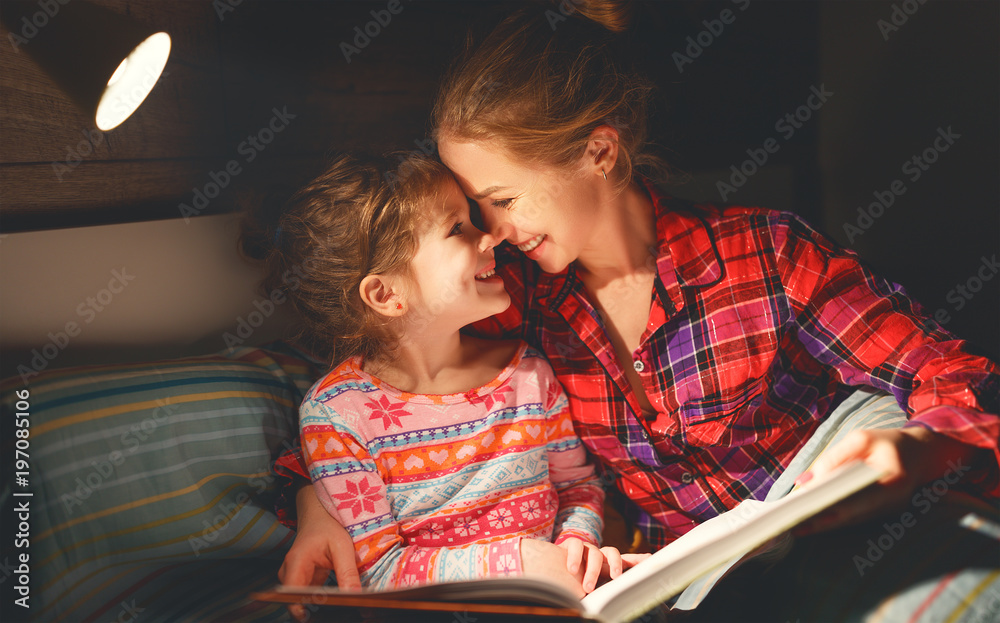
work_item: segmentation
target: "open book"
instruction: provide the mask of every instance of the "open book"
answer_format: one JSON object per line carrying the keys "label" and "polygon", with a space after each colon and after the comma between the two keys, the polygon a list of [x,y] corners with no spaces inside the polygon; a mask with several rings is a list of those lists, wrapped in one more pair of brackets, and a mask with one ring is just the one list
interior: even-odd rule
{"label": "open book", "polygon": [[733,509],[700,525],[615,579],[604,584],[581,600],[563,588],[539,578],[497,578],[426,585],[391,591],[343,592],[334,587],[303,587],[277,586],[271,591],[253,594],[259,600],[336,606],[505,613],[511,615],[567,616],[609,623],[623,623],[639,616],[681,592],[696,580],[732,563],[817,513],[878,480],[883,474],[858,460],[843,466],[778,500],[769,502],[746,500]]}

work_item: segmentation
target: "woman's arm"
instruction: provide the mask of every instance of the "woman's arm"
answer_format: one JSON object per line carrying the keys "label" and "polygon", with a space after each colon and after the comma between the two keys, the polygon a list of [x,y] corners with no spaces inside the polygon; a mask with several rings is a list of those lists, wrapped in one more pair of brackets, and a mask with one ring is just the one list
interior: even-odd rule
{"label": "woman's arm", "polygon": [[813,475],[822,473],[850,459],[860,458],[887,471],[880,487],[837,508],[836,512],[816,520],[840,523],[857,520],[904,502],[918,485],[944,476],[957,466],[977,464],[978,469],[962,475],[965,482],[994,495],[999,494],[1000,422],[996,414],[1000,406],[1000,365],[972,353],[967,344],[944,331],[912,302],[901,288],[871,273],[853,253],[839,248],[796,217],[784,213],[776,217],[772,229],[779,273],[794,315],[799,340],[816,359],[834,368],[842,382],[853,385],[869,385],[892,393],[911,418],[902,429],[891,431],[859,431],[831,450],[814,466]]}
{"label": "woman's arm", "polygon": [[887,430],[857,430],[847,435],[844,440],[821,455],[808,473],[799,478],[800,483],[824,474],[846,462],[857,459],[862,460],[884,471],[888,475],[879,482],[880,486],[866,489],[799,526],[795,533],[802,535],[844,525],[857,523],[878,516],[882,511],[903,506],[920,485],[939,479],[950,484],[958,483],[975,462],[975,456],[983,451],[945,435],[932,432],[919,426]]}
{"label": "woman's arm", "polygon": [[296,505],[298,517],[298,530],[294,541],[284,560],[278,574],[281,584],[298,586],[323,585],[332,569],[335,573],[338,587],[349,590],[357,590],[362,588],[355,560],[354,545],[349,534],[322,506],[316,496],[313,483],[302,484],[296,494]]}
{"label": "woman's arm", "polygon": [[[335,572],[338,587],[347,590],[360,590],[361,585],[354,554],[354,545],[349,535],[339,523],[325,511],[315,494],[314,485],[302,481],[295,495],[298,520],[298,528],[291,547],[287,553],[277,576],[283,585],[294,586],[324,585],[331,569]],[[297,621],[307,620],[305,606],[298,604],[290,604],[289,611]]]}

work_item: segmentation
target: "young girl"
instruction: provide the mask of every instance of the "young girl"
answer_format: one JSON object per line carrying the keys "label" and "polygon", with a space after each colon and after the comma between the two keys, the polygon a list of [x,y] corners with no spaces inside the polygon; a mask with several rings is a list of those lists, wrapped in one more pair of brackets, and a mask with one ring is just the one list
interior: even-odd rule
{"label": "young girl", "polygon": [[[363,585],[378,589],[499,575],[544,574],[581,594],[582,569],[575,578],[566,572],[566,549],[588,553],[584,567],[600,569],[603,490],[572,427],[567,400],[544,357],[521,341],[486,341],[460,334],[459,328],[505,310],[511,301],[494,269],[493,248],[498,240],[470,225],[468,201],[444,166],[426,159],[408,159],[394,171],[384,162],[342,155],[324,173],[293,196],[280,219],[275,244],[266,261],[271,282],[294,271],[301,281],[288,295],[307,322],[313,348],[337,365],[311,388],[300,408],[301,442],[308,470],[323,507],[350,532]],[[617,549],[603,550],[620,569]]]}

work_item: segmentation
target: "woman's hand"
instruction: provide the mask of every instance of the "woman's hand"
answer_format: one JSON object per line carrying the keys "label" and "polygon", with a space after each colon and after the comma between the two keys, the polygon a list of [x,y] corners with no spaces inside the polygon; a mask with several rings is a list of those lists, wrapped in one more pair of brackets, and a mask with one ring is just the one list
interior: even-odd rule
{"label": "woman's hand", "polygon": [[798,478],[798,485],[825,474],[846,462],[859,459],[884,472],[884,476],[876,484],[842,501],[798,527],[794,532],[798,535],[809,534],[840,526],[858,523],[887,512],[902,509],[918,486],[942,477],[955,466],[969,465],[977,449],[942,434],[933,432],[921,427],[907,427],[888,430],[859,430],[851,432],[839,443],[821,455],[810,470]]}
{"label": "woman's hand", "polygon": [[591,543],[572,537],[562,542],[559,546],[566,550],[566,561],[567,571],[576,577],[581,577],[581,584],[584,591],[589,593],[596,589],[598,579],[603,577],[613,579],[618,577],[627,569],[648,557],[651,554],[621,554],[616,547],[604,547],[599,549]]}
{"label": "woman's hand", "polygon": [[[300,487],[296,494],[296,507],[298,518],[298,530],[291,548],[286,555],[278,574],[279,581],[283,584],[296,586],[323,585],[331,569],[335,572],[338,586],[346,590],[360,590],[361,585],[355,559],[354,544],[349,534],[322,506],[315,494],[313,484]],[[289,605],[289,610],[294,618],[301,621],[305,619],[305,608],[298,604]]]}

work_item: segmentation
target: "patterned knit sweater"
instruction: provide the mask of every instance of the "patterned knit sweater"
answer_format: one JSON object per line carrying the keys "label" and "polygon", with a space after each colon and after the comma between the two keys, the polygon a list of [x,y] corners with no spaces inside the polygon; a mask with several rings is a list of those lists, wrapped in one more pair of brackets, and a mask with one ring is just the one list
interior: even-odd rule
{"label": "patterned knit sweater", "polygon": [[571,424],[567,400],[546,359],[523,343],[511,363],[490,383],[455,395],[422,395],[403,392],[362,371],[359,357],[345,362],[314,384],[300,408],[302,447],[320,502],[352,535],[362,583],[369,588],[386,589],[424,583],[521,574],[520,539],[526,537],[559,543],[571,536],[599,545],[604,491]]}

